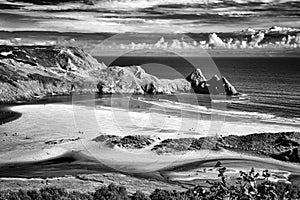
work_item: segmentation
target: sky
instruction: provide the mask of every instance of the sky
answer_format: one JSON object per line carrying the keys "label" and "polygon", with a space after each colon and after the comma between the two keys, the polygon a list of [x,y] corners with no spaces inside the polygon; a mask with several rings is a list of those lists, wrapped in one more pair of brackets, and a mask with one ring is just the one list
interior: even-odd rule
{"label": "sky", "polygon": [[33,30],[46,31],[93,33],[109,32],[118,33],[128,32],[149,33],[182,33],[191,32],[195,33],[204,32],[228,32],[239,31],[248,28],[266,29],[275,26],[293,27],[300,28],[300,0],[291,1],[281,0],[229,0],[225,1],[215,0],[0,0],[0,30],[13,31],[31,31]]}

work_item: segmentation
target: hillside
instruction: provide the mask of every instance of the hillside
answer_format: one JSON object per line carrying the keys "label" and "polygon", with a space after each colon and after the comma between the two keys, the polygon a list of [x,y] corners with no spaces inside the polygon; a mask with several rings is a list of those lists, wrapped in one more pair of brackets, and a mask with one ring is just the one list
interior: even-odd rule
{"label": "hillside", "polygon": [[238,93],[225,77],[213,76],[209,81],[203,76],[201,70],[198,69],[193,72],[185,79],[177,79],[173,80],[165,79],[160,79],[152,75],[148,74],[139,66],[117,67],[119,66],[107,67],[104,63],[100,63],[90,55],[80,48],[75,47],[53,46],[13,46],[1,45],[0,50],[0,102],[12,102],[33,100],[48,95],[67,95],[73,92],[79,93],[96,92],[108,94],[112,94],[116,93],[121,94],[125,93],[138,94],[164,94],[192,92],[210,94],[219,94],[236,95]]}
{"label": "hillside", "polygon": [[[0,46],[0,102],[13,102],[21,100],[30,100],[36,97],[41,97],[47,95],[59,95],[68,94],[73,91],[80,92],[87,90],[90,91],[96,91],[96,79],[89,75],[89,72],[93,70],[100,70],[106,68],[106,66],[97,62],[98,61],[82,50],[74,47],[40,46]],[[89,83],[92,84],[88,86],[82,83]]]}

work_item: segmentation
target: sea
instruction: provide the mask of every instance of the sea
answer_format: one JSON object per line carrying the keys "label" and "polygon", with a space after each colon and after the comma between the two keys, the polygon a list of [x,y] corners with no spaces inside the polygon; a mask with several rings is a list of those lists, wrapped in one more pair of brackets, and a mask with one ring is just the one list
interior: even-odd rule
{"label": "sea", "polygon": [[[145,117],[151,115],[156,116],[156,114],[163,116],[167,119],[173,116],[177,118],[196,120],[198,119],[202,120],[225,121],[236,123],[253,124],[261,123],[278,127],[283,126],[279,131],[288,130],[283,127],[290,126],[292,130],[299,130],[300,126],[300,70],[299,65],[300,61],[300,57],[190,57],[160,56],[124,56],[116,58],[109,56],[96,57],[99,62],[103,62],[108,66],[119,66],[123,67],[127,66],[140,65],[146,72],[155,76],[161,79],[184,79],[197,68],[201,69],[205,77],[208,79],[215,75],[226,77],[239,93],[239,95],[232,97],[223,95],[219,96],[204,94],[198,94],[190,93],[143,95],[123,94],[104,95],[96,94],[74,94],[70,96],[58,96],[46,97],[38,101],[30,104],[50,104],[49,109],[53,103],[73,105],[71,111],[75,113],[74,118],[79,117],[79,120],[85,120],[84,114],[76,114],[84,111],[93,110],[107,110],[116,109],[114,113],[126,113],[135,116]],[[24,113],[17,106],[14,112],[2,110],[1,118],[0,119],[2,123],[21,117],[20,113]],[[63,123],[66,118],[62,118],[55,110],[46,111],[40,110],[41,114],[45,112],[53,113],[56,117],[51,118],[49,124]],[[123,123],[125,117],[121,116],[118,122]],[[17,127],[16,131],[24,131],[22,127]],[[68,126],[69,121],[66,121],[66,126]],[[57,130],[59,133],[63,130]]]}
{"label": "sea", "polygon": [[[190,74],[196,68],[200,68],[206,78],[209,79],[215,74],[226,77],[237,90],[241,94],[235,98],[227,97],[221,100],[225,104],[228,115],[234,114],[241,115],[250,115],[257,118],[267,119],[277,119],[299,125],[300,119],[300,57],[217,57],[209,58],[189,57],[185,58],[172,56],[168,57],[134,56],[124,56],[113,60],[113,63],[111,57],[97,57],[98,61],[103,62],[112,66],[125,66],[140,65],[148,73],[163,79],[173,79],[184,78]],[[185,109],[190,106],[190,111],[204,111],[211,108],[212,101],[219,101],[216,99],[210,98],[204,95],[198,95],[197,102],[189,101],[187,95],[152,95],[130,98],[138,98],[144,102],[170,108],[175,108],[177,104],[178,109]]]}
{"label": "sea", "polygon": [[[207,79],[216,74],[226,77],[239,92],[240,96],[221,98],[211,95],[187,93],[175,94],[142,95],[122,94],[111,95],[89,94],[73,94],[69,96],[54,96],[42,99],[35,103],[13,106],[7,112],[13,111],[23,114],[18,119],[1,125],[0,129],[4,133],[17,135],[12,144],[5,143],[1,153],[18,151],[30,156],[33,148],[39,149],[47,141],[67,141],[71,138],[82,138],[79,145],[66,145],[62,147],[72,151],[71,160],[75,152],[84,151],[89,155],[99,160],[109,167],[114,167],[116,161],[121,167],[117,170],[123,170],[127,167],[124,163],[129,162],[129,172],[134,172],[136,166],[143,172],[160,169],[167,166],[175,160],[182,157],[161,157],[143,150],[127,151],[123,149],[101,147],[83,138],[90,136],[94,138],[98,135],[149,135],[154,138],[161,139],[195,137],[221,135],[243,135],[256,133],[300,131],[300,70],[298,65],[300,58],[276,57],[232,57],[201,58],[191,57],[185,58],[177,57],[126,56],[117,58],[109,66],[124,66],[141,65],[146,72],[163,79],[171,79],[184,78],[196,68],[200,68]],[[42,165],[41,169],[31,168],[38,163],[23,164],[17,173],[12,167],[3,167],[6,171],[0,175],[7,177],[7,174],[19,177],[36,176],[49,171],[48,164],[53,168],[53,161],[57,168],[52,173],[68,174],[82,172],[95,172],[94,166],[84,166],[60,163],[60,160],[69,159],[69,154],[60,155],[60,159],[47,160],[45,164],[39,161],[37,166]],[[54,146],[49,149],[41,150],[41,154],[35,155],[29,159],[40,159],[48,150],[56,155],[63,150],[58,146]],[[210,162],[215,162],[211,154],[196,154],[201,157],[197,161],[199,165],[203,164],[201,159],[209,158]],[[239,160],[233,159],[234,166],[243,166],[248,160],[239,156]],[[97,57],[98,60],[109,65],[112,57]],[[270,166],[264,160],[256,161],[251,160],[251,166],[255,161],[260,166]],[[24,140],[25,136],[29,136],[37,140],[33,141],[29,139]],[[224,157],[224,162],[232,162],[231,158]],[[271,166],[279,170],[277,165],[272,161]],[[281,165],[282,169],[288,169]],[[29,158],[23,155],[24,159]]]}

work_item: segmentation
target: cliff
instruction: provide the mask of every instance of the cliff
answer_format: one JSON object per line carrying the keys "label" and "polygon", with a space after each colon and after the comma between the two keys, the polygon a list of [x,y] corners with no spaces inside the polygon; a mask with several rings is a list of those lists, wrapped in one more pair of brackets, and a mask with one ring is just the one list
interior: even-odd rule
{"label": "cliff", "polygon": [[89,74],[91,71],[105,69],[106,65],[98,63],[98,61],[82,50],[74,47],[41,46],[0,46],[0,102],[15,102],[21,100],[28,100],[46,95],[63,94],[68,94],[71,92],[97,91],[97,79]]}
{"label": "cliff", "polygon": [[238,94],[232,85],[224,77],[220,78],[216,76],[209,80],[204,77],[199,69],[194,71],[185,79],[174,79],[176,80],[160,79],[147,73],[139,66],[120,67],[116,66],[106,68],[105,64],[99,62],[80,48],[74,47],[44,46],[0,46],[0,102],[13,102],[25,100],[29,100],[47,95],[64,95],[73,92],[96,92],[108,94],[121,93],[146,94],[166,94],[191,92],[211,94],[221,94],[234,95]]}

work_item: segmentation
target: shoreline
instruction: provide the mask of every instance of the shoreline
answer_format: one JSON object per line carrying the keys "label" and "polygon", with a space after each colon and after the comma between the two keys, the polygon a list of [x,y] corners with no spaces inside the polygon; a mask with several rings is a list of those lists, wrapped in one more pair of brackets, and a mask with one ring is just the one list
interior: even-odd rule
{"label": "shoreline", "polygon": [[[23,114],[12,110],[11,108],[14,107],[28,105],[43,105],[60,103],[66,105],[73,102],[74,94],[75,98],[74,102],[83,102],[87,100],[86,97],[90,99],[90,95],[95,95],[92,100],[99,100],[106,97],[111,97],[113,94],[100,94],[96,92],[92,93],[88,92],[89,93],[76,93],[61,95],[50,96],[45,96],[41,98],[33,100],[28,100],[16,103],[11,103],[3,104],[5,103],[0,104],[0,125],[19,119]],[[278,116],[272,113],[269,115],[274,115],[275,119],[252,119],[258,121],[263,124],[273,124],[293,126],[293,127],[298,128],[299,126],[294,123],[294,118]],[[230,116],[230,114],[220,113],[219,115],[227,118],[229,122],[236,122],[236,116]],[[227,109],[225,111],[242,112],[246,113],[251,111],[244,110],[232,108],[228,108],[229,105],[227,105]],[[147,98],[150,96],[148,95],[134,94],[130,96]],[[120,97],[125,94],[115,94],[114,97]],[[183,111],[193,113],[193,111],[183,109]],[[204,111],[199,110],[201,116],[203,114],[205,115]],[[268,115],[270,113],[264,113],[262,112],[258,114],[264,114]],[[282,119],[282,120],[286,119],[286,121],[278,121]],[[252,111],[254,113],[259,113],[256,111]],[[183,95],[187,93],[179,93]],[[165,108],[162,104],[162,108],[166,109]],[[199,94],[204,96],[206,94]],[[210,111],[208,107],[207,112]],[[186,117],[191,118],[190,115]],[[160,94],[156,94],[155,96],[160,95]],[[224,112],[222,109],[219,111]],[[113,108],[119,108],[118,106]],[[127,97],[127,94],[124,95]],[[136,100],[135,98],[132,100]],[[164,95],[168,96],[167,94]]]}
{"label": "shoreline", "polygon": [[[300,168],[298,164],[282,161],[277,161],[269,157],[268,158],[256,157],[253,154],[247,155],[239,150],[235,151],[213,151],[206,157],[204,156],[205,152],[201,151],[188,152],[186,156],[166,155],[157,155],[145,149],[131,151],[124,148],[117,148],[102,150],[97,143],[90,141],[97,136],[97,132],[89,132],[83,131],[84,135],[77,132],[59,136],[56,140],[48,136],[50,132],[44,132],[45,135],[39,134],[26,141],[23,145],[29,148],[26,153],[24,148],[1,153],[0,157],[5,158],[0,165],[0,181],[4,187],[21,189],[28,188],[41,188],[47,186],[63,187],[71,190],[82,187],[82,185],[89,185],[89,190],[94,192],[95,188],[111,183],[123,184],[131,188],[129,191],[135,191],[132,188],[137,188],[151,193],[155,188],[161,188],[181,190],[198,185],[206,187],[206,180],[215,181],[218,173],[214,166],[217,161],[221,161],[224,166],[229,169],[228,173],[237,176],[239,170],[248,171],[252,167],[261,171],[267,168],[275,171],[274,180],[285,180],[293,183],[300,180],[300,175],[296,173]],[[10,137],[14,140],[19,140],[31,133],[26,133],[23,137],[21,131],[19,136]],[[62,105],[58,107],[51,107],[62,109],[57,114],[64,112],[64,108],[71,105]],[[171,133],[166,134],[162,133],[165,137],[170,138],[176,136]],[[57,144],[46,144],[47,141],[59,141]],[[80,137],[79,141],[72,141],[67,139]],[[37,109],[48,107],[49,106],[37,105]],[[276,178],[275,175],[282,177],[281,170],[284,174],[285,178]],[[84,113],[84,110],[77,110],[79,115]],[[154,184],[150,189],[144,185]],[[89,151],[80,151],[84,146]],[[16,161],[13,163],[7,163],[11,159]],[[140,157],[147,157],[147,159],[140,160]],[[44,180],[35,180],[35,178],[40,178]],[[91,160],[94,156],[96,152],[96,158]],[[207,172],[201,173],[205,168]],[[64,150],[68,153],[61,154]],[[276,169],[280,166],[281,171]],[[43,123],[43,118],[39,117]],[[177,160],[173,164],[172,160]],[[37,143],[32,146],[31,143]],[[163,163],[154,163],[158,161]],[[59,143],[62,139],[63,143]],[[149,160],[150,156],[154,156]],[[124,173],[121,169],[125,169]],[[12,177],[16,179],[9,179]],[[145,172],[141,171],[142,168]]]}
{"label": "shoreline", "polygon": [[[133,170],[133,174],[137,175],[138,170],[148,170],[148,163],[153,163],[150,157],[155,160],[159,160],[164,159],[163,163],[156,166],[149,166],[149,170],[156,168],[166,164],[167,160],[172,161],[176,155],[172,157],[152,155],[147,149],[143,149],[136,151],[128,151],[125,149],[106,149],[107,152],[99,148],[99,144],[93,143],[92,139],[98,136],[99,129],[92,130],[83,128],[91,128],[90,124],[81,124],[78,120],[80,127],[71,131],[62,130],[61,135],[49,137],[49,130],[56,132],[51,125],[44,128],[43,132],[38,133],[34,130],[28,130],[23,127],[24,131],[20,131],[17,136],[11,135],[15,132],[11,129],[15,124],[5,126],[6,130],[11,130],[11,134],[7,137],[7,151],[5,147],[5,141],[1,158],[4,158],[1,167],[4,168],[2,176],[8,176],[4,173],[13,174],[16,176],[24,177],[25,172],[30,177],[41,175],[46,177],[50,177],[47,168],[51,169],[52,176],[63,176],[67,174],[72,174],[85,173],[90,170],[90,173],[109,172],[108,169],[102,166],[109,164],[113,167],[121,167]],[[52,124],[62,123],[65,119],[71,119],[72,122],[74,107],[66,102],[73,96],[61,96],[56,98],[49,97],[35,102],[19,104],[16,106],[24,105],[24,108],[20,107],[18,111],[23,111],[27,114],[23,116],[27,119],[22,119],[20,123],[27,124],[29,118],[36,121],[37,125],[42,124],[51,116],[53,119]],[[62,150],[68,151],[82,151],[84,146],[88,151],[92,150],[94,154],[101,152],[104,154],[99,157],[98,164],[91,162],[87,159],[69,156],[65,160],[61,154]],[[181,162],[177,161],[176,164],[185,164],[190,163],[194,160],[196,162],[203,162],[206,158],[201,155],[204,151],[196,151],[183,157]],[[99,127],[115,132],[110,126],[105,126],[112,122],[109,118],[111,111],[106,109],[101,109],[96,111],[103,126]],[[164,139],[180,137],[192,137],[196,135],[190,135],[171,133],[158,132],[156,136]],[[131,134],[144,134],[155,133],[156,129],[148,129],[143,125],[140,127],[145,129],[143,133],[141,129],[132,132]],[[224,155],[230,155],[220,151],[221,152],[213,152],[208,158],[216,158],[215,161],[221,159]],[[85,116],[87,109],[79,105],[75,109],[78,116]],[[177,124],[176,117],[172,116],[166,119],[169,123],[166,128],[173,127],[174,123]],[[233,128],[238,124],[228,123],[227,131],[238,134]],[[141,120],[141,113],[132,113],[133,120]],[[244,129],[239,129],[240,132],[249,131],[245,125],[239,124]],[[242,154],[240,148],[236,152],[228,151],[237,156]],[[158,124],[161,115],[155,114],[154,116]],[[117,111],[120,118],[124,112],[121,109]],[[70,120],[67,120],[68,123],[60,125],[64,128],[64,125],[71,126]],[[20,162],[16,163],[6,163],[11,159]],[[59,142],[54,144],[47,144],[47,141],[53,141]],[[69,139],[80,137],[79,141],[73,141]],[[149,158],[140,160],[138,156],[144,156]],[[146,173],[146,177],[141,173],[142,178],[149,178],[149,174]],[[38,166],[46,167],[38,172]],[[253,130],[259,130],[252,123]],[[246,157],[256,157],[253,155],[243,155]],[[33,176],[29,172],[36,169]],[[268,127],[262,127],[266,130],[272,130]],[[17,149],[11,149],[12,143]],[[128,128],[126,122],[122,126]],[[204,131],[203,126],[200,126],[200,130]],[[38,105],[34,106],[25,107],[26,105]],[[101,161],[106,158],[107,163]],[[282,162],[289,166],[289,162]],[[36,112],[43,113],[41,116]],[[152,128],[156,126],[149,124]],[[48,106],[41,105],[48,103]],[[28,135],[29,139],[24,140]],[[159,173],[154,176],[161,176]],[[31,117],[36,115],[36,119]],[[137,151],[140,155],[136,156]],[[133,167],[132,160],[135,164]],[[83,120],[87,120],[86,116]],[[160,168],[157,168],[158,173]],[[121,132],[120,134],[127,134]],[[78,130],[82,131],[81,134]],[[81,99],[75,99],[80,101]],[[60,115],[65,114],[65,116]]]}
{"label": "shoreline", "polygon": [[[103,176],[107,177],[114,176],[124,176],[128,179],[135,179],[147,181],[161,182],[168,185],[179,186],[185,188],[199,185],[206,186],[205,180],[216,180],[217,171],[215,165],[218,162],[222,162],[222,166],[228,168],[228,173],[233,173],[232,170],[238,174],[239,170],[249,170],[253,167],[257,170],[261,170],[268,169],[274,173],[274,178],[281,180],[283,176],[288,181],[296,182],[300,181],[300,175],[299,170],[300,166],[292,163],[279,161],[269,158],[265,159],[243,154],[239,155],[223,156],[222,155],[210,157],[209,159],[197,159],[195,158],[183,161],[179,161],[161,169],[148,172],[132,173],[120,171],[107,166],[99,161],[79,152],[67,152],[60,156],[57,156],[50,159],[32,162],[20,162],[4,164],[0,165],[3,170],[0,174],[0,181],[3,182],[26,181],[30,182],[39,179],[44,180],[65,179],[71,178],[79,179],[83,176]],[[85,181],[98,181],[91,179],[86,179]],[[204,173],[200,172],[204,169]],[[46,171],[48,175],[44,175]],[[201,176],[197,178],[198,174]]]}
{"label": "shoreline", "polygon": [[[22,113],[16,112],[10,109],[13,107],[27,105],[39,105],[44,104],[59,103],[70,102],[72,99],[72,95],[68,94],[64,94],[66,95],[51,95],[45,96],[41,98],[32,100],[27,100],[19,102],[9,103],[0,103],[0,126],[6,123],[14,121],[22,117]],[[11,114],[11,116],[7,118],[7,114],[8,115]],[[81,94],[84,95],[86,94]]]}

